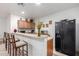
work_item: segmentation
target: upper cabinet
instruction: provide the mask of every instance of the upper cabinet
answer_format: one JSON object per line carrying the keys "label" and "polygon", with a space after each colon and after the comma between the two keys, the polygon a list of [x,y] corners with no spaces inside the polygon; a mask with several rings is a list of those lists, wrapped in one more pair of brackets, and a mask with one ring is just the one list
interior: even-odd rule
{"label": "upper cabinet", "polygon": [[24,20],[18,20],[18,28],[25,29],[34,29],[35,27],[35,23],[26,21]]}
{"label": "upper cabinet", "polygon": [[24,21],[22,21],[18,20],[18,28],[24,28]]}

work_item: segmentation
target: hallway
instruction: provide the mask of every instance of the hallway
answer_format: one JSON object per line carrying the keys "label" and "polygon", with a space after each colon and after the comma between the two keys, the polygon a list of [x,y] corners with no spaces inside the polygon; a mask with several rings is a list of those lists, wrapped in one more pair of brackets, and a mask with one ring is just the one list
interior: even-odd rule
{"label": "hallway", "polygon": [[8,52],[5,50],[5,46],[1,40],[0,41],[0,56],[9,56]]}

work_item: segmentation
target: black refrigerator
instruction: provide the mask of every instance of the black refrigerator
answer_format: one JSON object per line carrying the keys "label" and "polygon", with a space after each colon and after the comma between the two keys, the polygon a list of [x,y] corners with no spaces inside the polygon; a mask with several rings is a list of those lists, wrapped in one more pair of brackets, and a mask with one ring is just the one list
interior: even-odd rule
{"label": "black refrigerator", "polygon": [[56,51],[66,54],[70,56],[75,56],[75,18],[74,20],[70,20],[64,19],[66,20],[63,20],[59,22],[55,22],[55,47]]}

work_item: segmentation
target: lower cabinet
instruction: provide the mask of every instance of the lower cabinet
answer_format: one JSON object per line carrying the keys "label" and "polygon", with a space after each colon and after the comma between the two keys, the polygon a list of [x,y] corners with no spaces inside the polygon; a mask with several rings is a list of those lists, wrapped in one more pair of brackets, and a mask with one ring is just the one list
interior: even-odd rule
{"label": "lower cabinet", "polygon": [[47,41],[47,56],[53,56],[53,39],[51,39]]}

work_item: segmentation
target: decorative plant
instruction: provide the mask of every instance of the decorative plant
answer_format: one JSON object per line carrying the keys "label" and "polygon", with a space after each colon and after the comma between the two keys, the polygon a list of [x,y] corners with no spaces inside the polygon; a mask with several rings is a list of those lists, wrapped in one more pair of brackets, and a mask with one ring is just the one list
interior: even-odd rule
{"label": "decorative plant", "polygon": [[41,28],[42,26],[42,22],[38,22],[37,27],[37,28]]}
{"label": "decorative plant", "polygon": [[15,34],[17,31],[17,29],[14,29]]}
{"label": "decorative plant", "polygon": [[41,34],[40,30],[43,24],[42,22],[38,22],[37,26],[38,32],[38,36],[42,35]]}

